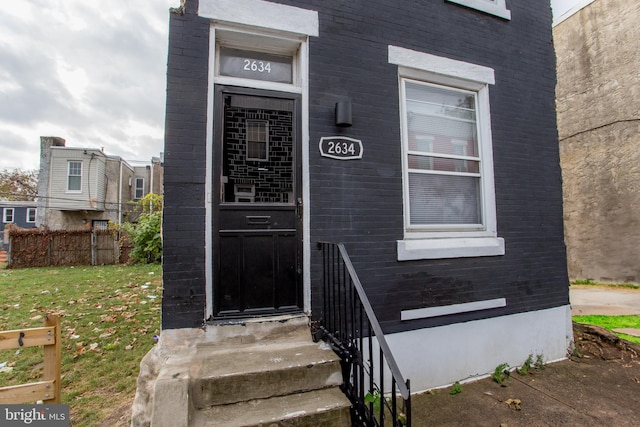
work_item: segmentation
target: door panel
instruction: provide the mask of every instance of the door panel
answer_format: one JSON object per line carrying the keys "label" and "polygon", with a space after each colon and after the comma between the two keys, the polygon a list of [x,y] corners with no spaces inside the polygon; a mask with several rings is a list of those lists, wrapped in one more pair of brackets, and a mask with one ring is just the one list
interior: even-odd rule
{"label": "door panel", "polygon": [[300,198],[300,172],[298,108],[299,103],[296,97],[269,92],[235,88],[216,88],[216,123],[221,124],[214,129],[214,199],[213,203],[214,269],[214,315],[218,317],[263,315],[302,310],[301,228],[300,208],[296,203]]}

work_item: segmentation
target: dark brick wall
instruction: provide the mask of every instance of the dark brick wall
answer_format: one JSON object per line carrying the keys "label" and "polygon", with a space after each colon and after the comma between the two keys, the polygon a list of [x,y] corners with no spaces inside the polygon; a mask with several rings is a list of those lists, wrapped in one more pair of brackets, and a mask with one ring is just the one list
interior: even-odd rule
{"label": "dark brick wall", "polygon": [[164,285],[162,323],[164,329],[202,326],[205,309],[205,209],[204,190],[206,166],[206,120],[208,73],[209,21],[196,16],[198,1],[188,1],[185,15],[173,12],[170,16],[170,25],[167,79],[167,95],[165,129],[165,156],[163,234],[163,277]]}
{"label": "dark brick wall", "polygon": [[[405,330],[554,307],[568,303],[568,288],[562,218],[561,182],[554,106],[555,62],[551,33],[551,12],[548,4],[541,2],[507,2],[513,17],[508,21],[440,0],[347,2],[318,0],[280,2],[320,11],[320,37],[310,39],[310,135],[311,241],[334,240],[344,241],[384,328],[389,331]],[[396,261],[396,241],[403,238],[401,155],[397,67],[388,63],[388,44],[487,66],[495,70],[496,84],[490,87],[498,234],[506,240],[505,256],[400,262]],[[400,323],[400,310],[460,303],[502,297],[508,299],[506,308]],[[316,147],[320,137],[337,134],[362,139],[365,154],[362,160],[345,162],[320,157]],[[351,98],[353,106],[353,127],[342,130],[331,126],[335,101]],[[314,250],[311,267],[313,310],[320,311],[320,257]]]}
{"label": "dark brick wall", "polygon": [[[392,332],[554,307],[568,303],[568,285],[562,223],[561,184],[554,105],[555,61],[551,35],[551,11],[547,2],[507,2],[513,17],[508,21],[440,0],[408,1],[281,0],[277,2],[319,11],[320,37],[310,39],[310,201],[312,262],[311,269],[313,308],[316,313],[320,310],[320,256],[313,243],[319,240],[338,240],[344,242],[385,330]],[[506,240],[505,256],[400,262],[396,261],[396,241],[403,237],[401,152],[397,66],[388,64],[388,44],[491,67],[495,70],[496,84],[490,87],[498,234]],[[202,321],[204,290],[204,185],[208,24],[188,12],[185,16],[172,15],[169,52],[165,186],[165,293],[163,328],[194,325]],[[506,308],[406,322],[400,322],[400,310],[465,302],[506,297]],[[321,136],[343,135],[363,140],[364,159],[353,161],[341,161],[320,157],[317,147]],[[332,125],[335,102],[348,98],[353,104],[353,127],[340,130]],[[187,5],[192,8],[198,3],[188,0]]]}

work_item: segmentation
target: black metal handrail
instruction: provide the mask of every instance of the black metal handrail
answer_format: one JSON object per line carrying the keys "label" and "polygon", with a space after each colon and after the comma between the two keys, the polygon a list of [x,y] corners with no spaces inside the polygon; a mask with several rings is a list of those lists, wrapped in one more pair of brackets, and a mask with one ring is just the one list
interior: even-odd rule
{"label": "black metal handrail", "polygon": [[[313,326],[314,339],[327,341],[341,358],[343,379],[342,389],[351,402],[352,426],[384,426],[386,420],[390,419],[392,427],[411,427],[411,409],[410,380],[404,380],[361,283],[342,243],[319,242],[318,247],[323,253],[323,281],[324,301],[322,318],[314,319]],[[385,380],[390,377],[391,388],[385,391]],[[377,342],[377,358],[374,350],[374,337]]]}

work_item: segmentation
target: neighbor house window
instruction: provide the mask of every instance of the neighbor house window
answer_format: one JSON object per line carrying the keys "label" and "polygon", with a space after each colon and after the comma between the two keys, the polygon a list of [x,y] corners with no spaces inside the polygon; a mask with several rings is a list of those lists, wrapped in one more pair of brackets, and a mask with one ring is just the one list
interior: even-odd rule
{"label": "neighbor house window", "polygon": [[92,220],[92,228],[95,230],[108,230],[109,222],[108,220]]}
{"label": "neighbor house window", "polygon": [[262,121],[248,120],[246,123],[247,135],[246,139],[247,151],[247,160],[262,161],[268,161],[268,122]]}
{"label": "neighbor house window", "polygon": [[14,221],[14,208],[4,208],[3,213],[3,222],[6,223],[13,223]]}
{"label": "neighbor house window", "polygon": [[505,0],[445,0],[447,1],[458,4],[503,18],[509,20],[511,19],[511,12],[506,6]]}
{"label": "neighbor house window", "polygon": [[82,162],[74,161],[68,161],[68,172],[67,191],[72,192],[80,192],[82,183]]}
{"label": "neighbor house window", "polygon": [[136,178],[135,181],[135,194],[134,198],[137,199],[141,199],[144,195],[144,178]]}
{"label": "neighbor house window", "polygon": [[504,241],[497,236],[488,86],[494,83],[493,69],[397,47],[389,46],[389,62],[399,65],[400,101],[402,137],[404,198],[404,239],[398,242],[398,260],[494,255],[504,254]]}
{"label": "neighbor house window", "polygon": [[26,222],[29,223],[35,223],[36,221],[36,208],[28,208],[26,214]]}

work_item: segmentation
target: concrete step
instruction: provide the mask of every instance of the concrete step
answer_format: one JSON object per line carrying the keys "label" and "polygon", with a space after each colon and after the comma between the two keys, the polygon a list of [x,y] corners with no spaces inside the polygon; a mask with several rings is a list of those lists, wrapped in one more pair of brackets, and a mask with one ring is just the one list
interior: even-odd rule
{"label": "concrete step", "polygon": [[193,406],[197,409],[226,404],[337,386],[342,383],[339,358],[326,344],[313,343],[308,336],[306,341],[291,341],[274,339],[260,344],[223,346],[200,346],[197,351],[191,369],[190,394]]}
{"label": "concrete step", "polygon": [[205,410],[194,411],[190,424],[193,427],[221,426],[228,427],[268,427],[283,426],[300,427],[304,426],[315,427],[347,427],[351,425],[349,406],[349,402],[338,388],[325,389],[249,401],[228,405],[215,406]]}
{"label": "concrete step", "polygon": [[261,318],[249,319],[239,322],[235,321],[218,323],[213,325],[207,325],[205,341],[201,345],[229,347],[235,345],[243,345],[276,341],[285,342],[295,342],[308,341],[310,337],[310,333],[308,325],[308,318],[305,316],[279,316],[277,317],[263,319]]}
{"label": "concrete step", "polygon": [[264,319],[256,319],[206,325],[206,329],[189,329],[163,332],[160,345],[145,364],[144,372],[158,374],[147,383],[140,383],[138,388],[151,391],[148,407],[152,427],[171,425],[172,427],[213,426],[350,426],[350,402],[339,389],[342,379],[340,359],[327,344],[312,342],[307,316],[297,315]]}

